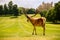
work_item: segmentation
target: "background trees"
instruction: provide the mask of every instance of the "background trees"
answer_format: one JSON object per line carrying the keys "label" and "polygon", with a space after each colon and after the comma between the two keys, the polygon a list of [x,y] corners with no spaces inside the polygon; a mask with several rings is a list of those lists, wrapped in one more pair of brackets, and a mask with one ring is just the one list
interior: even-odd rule
{"label": "background trees", "polygon": [[0,5],[0,16],[4,15],[3,14],[3,5]]}
{"label": "background trees", "polygon": [[18,8],[17,4],[14,4],[14,6],[12,1],[11,0],[8,4],[7,6],[7,4],[1,5],[0,6],[0,16],[6,15],[4,16],[8,15],[13,16],[18,16],[19,15]]}
{"label": "background trees", "polygon": [[55,6],[56,18],[55,20],[60,20],[60,0],[59,2],[55,4]]}
{"label": "background trees", "polygon": [[26,14],[34,14],[35,13],[35,9],[31,8],[29,10],[28,8],[26,12],[28,13]]}
{"label": "background trees", "polygon": [[40,14],[42,17],[46,17],[46,15],[47,11],[45,10],[44,10],[40,12]]}
{"label": "background trees", "polygon": [[8,4],[9,14],[12,15],[13,11],[13,2],[11,0]]}
{"label": "background trees", "polygon": [[19,15],[21,15],[25,13],[25,8],[23,7],[19,7]]}
{"label": "background trees", "polygon": [[47,21],[51,21],[54,22],[55,21],[55,17],[56,15],[54,9],[55,8],[51,8],[46,14]]}
{"label": "background trees", "polygon": [[15,17],[16,15],[16,18],[19,14],[17,5],[15,5],[17,4],[13,5],[13,11]]}
{"label": "background trees", "polygon": [[18,17],[16,16],[21,15],[25,13],[30,14],[34,14],[41,13],[39,14],[43,17],[46,17],[47,21],[49,21],[57,23],[57,21],[60,21],[60,1],[57,3],[55,3],[54,7],[53,7],[46,11],[46,10],[39,11],[39,10],[32,8],[30,8],[18,7],[18,5],[16,4],[13,5],[13,2],[11,0],[8,4],[7,6],[7,4],[1,5],[0,6],[0,16],[5,15],[5,16],[8,15]]}
{"label": "background trees", "polygon": [[4,15],[8,15],[9,11],[8,13],[8,8],[6,4],[4,4]]}
{"label": "background trees", "polygon": [[51,8],[47,11],[44,10],[40,12],[40,15],[44,17],[46,17],[47,21],[50,21],[54,23],[58,23],[59,20],[60,22],[60,1],[57,3],[55,3],[54,7]]}

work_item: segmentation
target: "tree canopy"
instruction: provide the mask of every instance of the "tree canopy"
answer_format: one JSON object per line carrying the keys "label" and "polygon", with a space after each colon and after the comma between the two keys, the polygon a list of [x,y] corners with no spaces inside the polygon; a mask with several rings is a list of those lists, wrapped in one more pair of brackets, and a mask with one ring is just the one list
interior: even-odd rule
{"label": "tree canopy", "polygon": [[56,14],[56,20],[60,20],[60,0],[59,2],[55,4],[55,8]]}

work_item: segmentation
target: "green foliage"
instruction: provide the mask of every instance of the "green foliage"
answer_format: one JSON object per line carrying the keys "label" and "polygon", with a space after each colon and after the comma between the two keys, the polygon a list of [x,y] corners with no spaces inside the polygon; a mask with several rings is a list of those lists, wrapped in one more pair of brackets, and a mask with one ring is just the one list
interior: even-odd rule
{"label": "green foliage", "polygon": [[47,20],[50,21],[54,22],[55,23],[59,23],[56,21],[60,21],[60,2],[54,4],[56,5],[48,11],[46,15]]}
{"label": "green foliage", "polygon": [[60,20],[60,0],[59,2],[55,4],[55,8],[56,14],[56,19],[54,20]]}
{"label": "green foliage", "polygon": [[17,4],[13,5],[13,11],[15,17],[16,15],[16,18],[19,14],[17,5],[15,5]]}
{"label": "green foliage", "polygon": [[0,16],[2,16],[3,10],[3,6],[1,4],[0,6]]}
{"label": "green foliage", "polygon": [[31,8],[27,10],[27,14],[34,14],[35,13],[35,9]]}
{"label": "green foliage", "polygon": [[8,12],[8,8],[6,4],[4,4],[4,15],[6,15],[10,12]]}
{"label": "green foliage", "polygon": [[55,13],[54,8],[52,8],[47,12],[46,17],[48,21],[54,21],[55,19],[56,14]]}
{"label": "green foliage", "polygon": [[4,16],[8,15],[13,16],[18,16],[19,14],[18,8],[16,3],[15,5],[14,3],[14,6],[12,1],[10,1],[7,6],[5,3],[4,5],[0,5],[0,16],[6,15]]}
{"label": "green foliage", "polygon": [[11,0],[8,4],[9,14],[12,15],[13,11],[13,2]]}
{"label": "green foliage", "polygon": [[40,12],[40,14],[42,17],[46,17],[46,15],[47,11],[44,10]]}
{"label": "green foliage", "polygon": [[24,7],[19,7],[19,11],[20,15],[25,13],[26,12]]}

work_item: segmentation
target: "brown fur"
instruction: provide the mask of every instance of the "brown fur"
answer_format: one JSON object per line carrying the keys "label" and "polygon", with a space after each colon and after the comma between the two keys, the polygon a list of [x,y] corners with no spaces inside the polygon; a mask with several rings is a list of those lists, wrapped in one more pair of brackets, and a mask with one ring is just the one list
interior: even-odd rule
{"label": "brown fur", "polygon": [[45,26],[46,18],[45,17],[37,18],[33,18],[27,15],[26,14],[27,19],[31,22],[34,27],[32,35],[33,33],[34,35],[34,31],[35,31],[35,35],[37,35],[36,30],[36,26],[42,26],[43,30],[43,35],[45,35]]}

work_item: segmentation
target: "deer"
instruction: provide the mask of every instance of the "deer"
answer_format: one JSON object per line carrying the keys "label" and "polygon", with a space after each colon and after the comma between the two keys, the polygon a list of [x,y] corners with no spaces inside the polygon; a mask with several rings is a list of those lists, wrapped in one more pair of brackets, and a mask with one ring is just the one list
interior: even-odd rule
{"label": "deer", "polygon": [[46,26],[45,28],[46,20],[46,18],[44,17],[36,18],[32,18],[37,15],[37,11],[35,14],[36,15],[30,16],[28,16],[26,12],[26,9],[22,8],[25,10],[23,10],[24,12],[25,17],[26,15],[27,21],[29,20],[33,26],[33,30],[32,35],[35,35],[33,34],[37,35],[36,28],[38,26],[42,27],[43,29],[43,34],[45,37],[45,30]]}
{"label": "deer", "polygon": [[33,26],[33,30],[32,35],[35,35],[33,34],[37,35],[36,31],[36,27],[39,26],[43,28],[43,35],[45,35],[45,26],[46,18],[45,17],[35,18],[32,17],[27,15],[26,13],[25,15],[28,21],[29,20]]}

